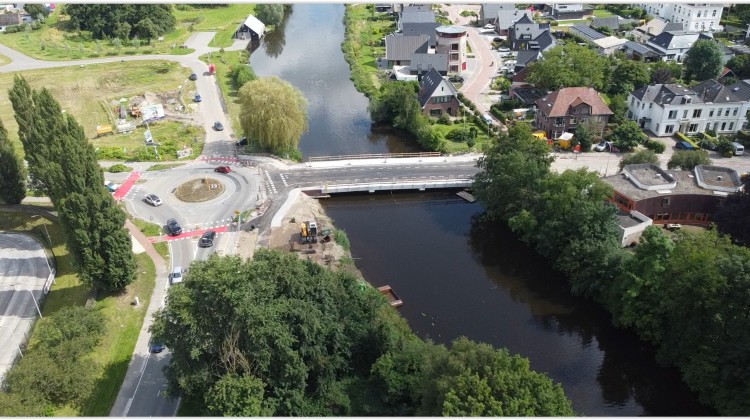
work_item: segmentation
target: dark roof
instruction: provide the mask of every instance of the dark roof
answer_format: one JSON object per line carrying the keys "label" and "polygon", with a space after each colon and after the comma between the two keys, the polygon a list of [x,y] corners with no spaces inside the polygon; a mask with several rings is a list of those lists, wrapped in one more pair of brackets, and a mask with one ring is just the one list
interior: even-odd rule
{"label": "dark roof", "polygon": [[733,94],[731,90],[714,80],[707,80],[697,85],[692,88],[703,102],[711,102],[719,104],[721,103],[736,102],[742,101],[737,96]]}
{"label": "dark roof", "polygon": [[584,25],[575,25],[569,28],[569,32],[580,36],[584,38],[589,42],[606,37],[606,36],[595,30],[594,29]]}
{"label": "dark roof", "polygon": [[547,31],[542,32],[538,37],[533,40],[538,43],[539,51],[544,51],[555,46],[556,45],[556,41],[554,37],[549,30],[545,30]]}
{"label": "dark roof", "polygon": [[516,68],[522,67],[526,66],[532,62],[537,61],[541,56],[540,51],[524,50],[518,52],[516,58]]}
{"label": "dark roof", "polygon": [[480,5],[480,14],[484,19],[488,19],[492,20],[496,18],[498,11],[503,10],[511,10],[515,8],[514,4],[510,3],[485,3]]}
{"label": "dark roof", "polygon": [[699,34],[690,32],[680,31],[665,31],[660,34],[649,41],[649,43],[656,45],[664,49],[685,48],[690,48],[698,38]]}
{"label": "dark roof", "polygon": [[700,98],[697,97],[697,93],[686,86],[674,84],[656,84],[641,87],[632,92],[632,95],[641,101],[648,102],[653,102],[659,105],[677,103],[674,98],[688,96],[695,100],[700,101]]}
{"label": "dark roof", "polygon": [[402,25],[402,35],[409,36],[426,35],[430,37],[430,45],[434,46],[436,42],[436,35],[435,28],[439,27],[441,23],[435,22],[407,22]]}
{"label": "dark roof", "polygon": [[736,97],[743,101],[750,101],[750,80],[742,80],[726,87],[728,88]]}
{"label": "dark roof", "polygon": [[386,60],[410,60],[415,51],[428,42],[429,37],[425,35],[414,36],[392,35],[388,35],[386,38]]}
{"label": "dark roof", "polygon": [[618,30],[620,25],[618,17],[615,16],[611,17],[598,18],[596,17],[592,19],[590,26],[593,28],[606,27],[612,30]]}
{"label": "dark roof", "polygon": [[436,69],[439,72],[447,73],[448,67],[448,54],[441,54],[415,53],[412,57],[410,64],[410,71],[413,72],[426,71],[432,68]]}
{"label": "dark roof", "polygon": [[456,96],[457,92],[451,83],[447,82],[443,83],[444,79],[437,70],[433,68],[426,73],[422,79],[421,83],[421,87],[419,95],[420,106],[424,107],[428,101],[435,93],[441,85],[448,89],[448,92],[441,92],[445,97],[448,94]]}
{"label": "dark roof", "polygon": [[675,31],[683,31],[685,30],[684,23],[682,22],[667,22],[662,32]]}
{"label": "dark roof", "polygon": [[582,103],[588,104],[591,108],[591,115],[612,115],[612,112],[593,88],[587,87],[569,87],[557,90],[536,101],[537,107],[542,110],[547,117],[561,117],[566,116],[571,106],[578,105]]}
{"label": "dark roof", "polygon": [[409,6],[404,8],[401,14],[399,21],[399,25],[410,22],[435,22],[435,14],[431,9],[431,5],[418,5],[416,6]]}
{"label": "dark roof", "polygon": [[513,90],[513,95],[518,97],[525,105],[529,106],[533,106],[537,100],[543,97],[549,93],[546,90],[537,88],[517,88]]}
{"label": "dark roof", "polygon": [[534,23],[532,19],[526,14],[525,14],[515,23],[518,24],[532,24]]}
{"label": "dark roof", "polygon": [[532,13],[527,10],[500,10],[495,14],[496,20],[496,25],[498,29],[503,30],[507,30],[518,21],[525,15],[529,15]]}
{"label": "dark roof", "polygon": [[629,49],[643,56],[649,56],[647,55],[658,56],[662,56],[663,53],[654,50],[647,45],[638,43],[633,41],[627,41],[624,46],[624,48]]}

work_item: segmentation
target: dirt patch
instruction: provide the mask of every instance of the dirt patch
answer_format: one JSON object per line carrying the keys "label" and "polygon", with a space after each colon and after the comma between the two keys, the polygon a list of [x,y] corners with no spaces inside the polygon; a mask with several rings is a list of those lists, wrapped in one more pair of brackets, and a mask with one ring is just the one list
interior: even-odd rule
{"label": "dirt patch", "polygon": [[175,196],[182,201],[187,202],[202,202],[210,200],[217,197],[223,193],[225,188],[222,182],[212,178],[200,178],[188,181],[180,185],[175,192]]}

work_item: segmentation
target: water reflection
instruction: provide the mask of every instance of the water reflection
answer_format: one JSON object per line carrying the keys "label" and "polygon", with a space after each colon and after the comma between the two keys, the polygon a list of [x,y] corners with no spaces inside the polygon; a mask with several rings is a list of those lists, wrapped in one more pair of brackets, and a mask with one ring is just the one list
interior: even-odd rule
{"label": "water reflection", "polygon": [[276,58],[282,53],[286,42],[285,31],[287,22],[293,11],[294,6],[284,9],[284,15],[280,24],[271,32],[264,36],[263,41],[266,53],[269,57]]}

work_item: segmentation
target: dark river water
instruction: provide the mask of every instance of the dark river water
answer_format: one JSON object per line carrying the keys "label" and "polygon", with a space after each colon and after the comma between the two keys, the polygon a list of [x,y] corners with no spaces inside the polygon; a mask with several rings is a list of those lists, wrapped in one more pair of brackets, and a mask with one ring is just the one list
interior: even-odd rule
{"label": "dark river water", "polygon": [[[576,412],[589,416],[681,416],[716,415],[698,404],[674,371],[657,366],[651,349],[631,333],[611,327],[610,315],[593,303],[569,295],[565,280],[502,226],[472,223],[472,217],[482,211],[480,204],[468,204],[450,192],[417,193],[337,196],[322,203],[337,227],[348,232],[356,264],[372,285],[390,284],[405,303],[399,310],[418,335],[444,344],[461,335],[507,349],[530,359],[532,369],[548,374],[555,382],[561,383]],[[354,89],[340,46],[343,39],[343,5],[295,4],[278,32],[267,35],[249,59],[257,75],[276,75],[300,89],[309,101],[310,131],[301,138],[300,148],[305,156],[414,151],[417,146],[397,133],[373,129],[367,111],[368,100]]]}

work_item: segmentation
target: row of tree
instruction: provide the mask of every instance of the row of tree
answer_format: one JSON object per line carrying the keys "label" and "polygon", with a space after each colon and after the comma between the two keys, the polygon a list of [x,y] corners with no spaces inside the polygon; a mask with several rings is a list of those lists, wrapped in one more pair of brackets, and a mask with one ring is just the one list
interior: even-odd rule
{"label": "row of tree", "polygon": [[173,30],[176,22],[173,12],[172,5],[166,4],[70,4],[65,6],[65,13],[69,16],[72,27],[80,31],[89,31],[95,39],[117,38],[123,40],[127,40],[134,36],[150,40]]}
{"label": "row of tree", "polygon": [[170,394],[179,394],[205,408],[202,414],[217,416],[403,416],[410,415],[489,416],[531,416],[572,415],[573,411],[560,386],[543,375],[530,371],[528,360],[464,339],[456,340],[449,348],[418,339],[379,293],[346,270],[333,271],[289,253],[260,249],[249,262],[236,257],[212,257],[206,261],[194,262],[183,284],[169,289],[166,306],[156,314],[152,332],[173,351],[167,373]]}
{"label": "row of tree", "polygon": [[648,227],[634,253],[620,247],[615,207],[608,202],[613,190],[595,174],[583,170],[550,173],[551,159],[545,144],[535,139],[526,124],[515,124],[494,143],[479,162],[481,170],[475,178],[474,191],[485,206],[486,216],[507,223],[512,230],[568,277],[573,293],[592,298],[601,303],[611,312],[616,325],[634,328],[642,338],[656,345],[658,361],[677,367],[690,388],[696,391],[702,401],[714,407],[721,415],[748,415],[750,411],[750,369],[750,337],[747,333],[750,320],[750,250],[732,244],[730,239],[712,230],[697,234],[681,233],[674,241],[656,227]]}
{"label": "row of tree", "polygon": [[94,148],[89,143],[81,126],[68,114],[64,114],[59,104],[47,89],[33,90],[24,78],[16,76],[8,93],[19,128],[19,138],[23,145],[32,188],[48,196],[58,212],[66,237],[68,248],[74,258],[80,279],[86,284],[109,291],[121,290],[132,281],[135,269],[130,236],[124,228],[125,214],[116,204],[104,185],[104,177],[96,159]]}

